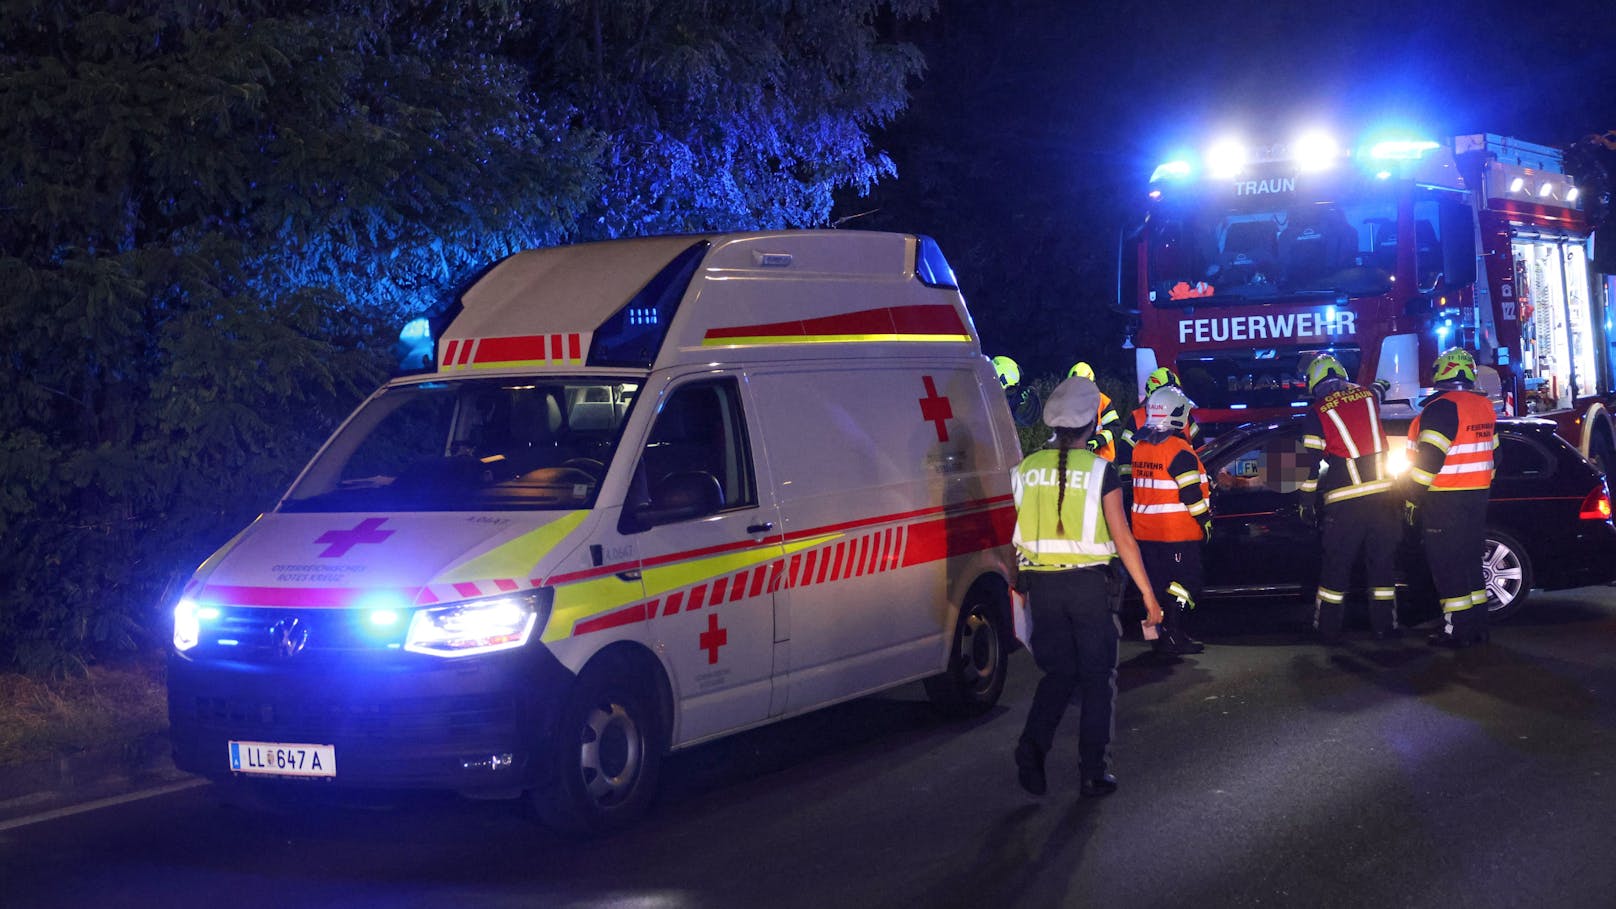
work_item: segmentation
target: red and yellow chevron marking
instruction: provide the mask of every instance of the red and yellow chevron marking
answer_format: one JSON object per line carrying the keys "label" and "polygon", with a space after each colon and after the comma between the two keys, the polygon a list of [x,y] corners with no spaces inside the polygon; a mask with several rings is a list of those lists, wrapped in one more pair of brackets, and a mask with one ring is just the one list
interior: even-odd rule
{"label": "red and yellow chevron marking", "polygon": [[704,333],[702,346],[747,346],[824,343],[917,342],[958,342],[970,340],[969,330],[954,306],[945,303],[881,308],[797,321],[713,328]]}
{"label": "red and yellow chevron marking", "polygon": [[501,368],[531,366],[582,365],[589,338],[585,333],[552,333],[523,336],[451,339],[443,343],[439,371],[451,371],[469,368]]}
{"label": "red and yellow chevron marking", "polygon": [[[909,567],[1010,543],[1015,517],[1014,506],[1008,496],[946,509],[940,507],[824,527],[760,543],[747,542],[742,550],[717,553],[707,550],[665,556],[645,563],[646,598],[618,606],[598,601],[603,577],[628,566],[611,566],[548,580],[557,586],[556,606],[542,640],[550,642],[705,608],[713,608],[784,589],[804,588]],[[777,543],[784,543],[784,555],[778,555]]]}

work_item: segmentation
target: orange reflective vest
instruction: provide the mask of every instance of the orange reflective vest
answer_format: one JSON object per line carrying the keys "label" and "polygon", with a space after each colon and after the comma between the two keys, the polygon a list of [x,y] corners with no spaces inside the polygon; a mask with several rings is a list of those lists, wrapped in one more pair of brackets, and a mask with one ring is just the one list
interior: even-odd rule
{"label": "orange reflective vest", "polygon": [[1166,542],[1197,541],[1203,539],[1202,520],[1208,514],[1210,485],[1204,467],[1186,440],[1181,435],[1173,434],[1159,441],[1139,441],[1132,452],[1132,531],[1139,540]]}
{"label": "orange reflective vest", "polygon": [[1120,418],[1109,397],[1102,392],[1100,396],[1100,403],[1096,419],[1095,438],[1101,443],[1093,449],[1095,454],[1108,461],[1114,460],[1116,453],[1115,434],[1119,429]]}
{"label": "orange reflective vest", "polygon": [[1412,465],[1410,475],[1414,482],[1435,491],[1483,490],[1490,487],[1494,468],[1493,453],[1496,443],[1494,410],[1491,403],[1484,395],[1466,390],[1451,390],[1440,393],[1428,402],[1408,429],[1408,446]]}

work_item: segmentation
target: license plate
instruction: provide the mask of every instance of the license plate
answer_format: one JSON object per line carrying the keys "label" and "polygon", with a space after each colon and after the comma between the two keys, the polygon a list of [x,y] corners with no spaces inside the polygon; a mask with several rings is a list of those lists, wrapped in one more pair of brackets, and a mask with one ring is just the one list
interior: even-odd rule
{"label": "license plate", "polygon": [[230,741],[228,745],[231,770],[239,773],[299,777],[336,777],[334,746],[318,744]]}

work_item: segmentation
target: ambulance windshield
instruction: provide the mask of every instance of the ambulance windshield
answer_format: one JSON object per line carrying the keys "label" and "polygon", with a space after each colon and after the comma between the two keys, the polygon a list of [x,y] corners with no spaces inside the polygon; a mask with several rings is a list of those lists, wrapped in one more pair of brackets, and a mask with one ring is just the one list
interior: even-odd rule
{"label": "ambulance windshield", "polygon": [[368,401],[315,460],[281,505],[281,510],[300,512],[399,511],[468,511],[590,508],[619,440],[622,425],[640,387],[638,381],[596,377],[527,379],[474,379],[392,386]]}

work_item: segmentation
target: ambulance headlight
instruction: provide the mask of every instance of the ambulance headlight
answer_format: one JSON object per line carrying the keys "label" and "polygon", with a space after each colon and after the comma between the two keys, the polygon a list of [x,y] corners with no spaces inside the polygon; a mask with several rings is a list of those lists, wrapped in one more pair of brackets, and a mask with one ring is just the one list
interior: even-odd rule
{"label": "ambulance headlight", "polygon": [[419,609],[413,615],[406,638],[404,650],[443,657],[456,657],[489,653],[524,646],[535,628],[542,628],[547,619],[554,591],[546,587],[520,593],[465,601],[440,607]]}
{"label": "ambulance headlight", "polygon": [[188,598],[182,598],[175,604],[174,611],[173,644],[176,650],[183,652],[192,649],[199,643],[201,631],[201,620],[198,603]]}

